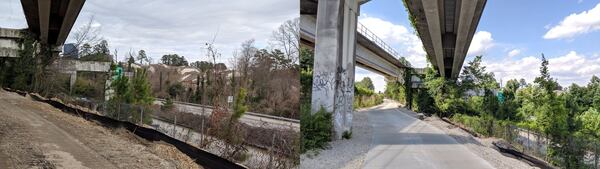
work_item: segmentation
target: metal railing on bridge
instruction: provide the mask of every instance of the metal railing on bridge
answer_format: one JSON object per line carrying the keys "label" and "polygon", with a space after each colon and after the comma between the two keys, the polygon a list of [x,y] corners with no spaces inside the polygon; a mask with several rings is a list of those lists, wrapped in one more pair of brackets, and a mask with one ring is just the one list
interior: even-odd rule
{"label": "metal railing on bridge", "polygon": [[377,45],[390,54],[396,58],[403,64],[404,64],[409,67],[411,66],[409,62],[399,55],[397,51],[396,51],[390,46],[386,43],[380,38],[371,31],[365,26],[360,23],[357,23],[357,32],[361,34],[367,38],[368,39],[372,41]]}

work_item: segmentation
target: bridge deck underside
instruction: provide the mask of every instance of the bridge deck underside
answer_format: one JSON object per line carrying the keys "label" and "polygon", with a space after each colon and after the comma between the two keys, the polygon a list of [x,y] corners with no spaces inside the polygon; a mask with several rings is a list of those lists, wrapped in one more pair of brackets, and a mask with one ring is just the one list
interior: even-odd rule
{"label": "bridge deck underside", "polygon": [[66,39],[78,15],[84,4],[85,0],[21,0],[22,7],[27,21],[29,31],[38,36],[42,43],[45,43],[51,45],[62,45]]}
{"label": "bridge deck underside", "polygon": [[420,1],[407,1],[407,5],[410,15],[414,17],[416,29],[428,55],[428,58],[441,75],[453,79],[457,78],[465,58],[472,39],[477,27],[485,5],[488,0],[424,0]]}
{"label": "bridge deck underside", "polygon": [[[402,79],[402,74],[403,70],[406,66],[402,65],[400,61],[373,42],[364,36],[357,32],[356,59],[357,66],[364,68],[384,76],[387,78]],[[311,15],[301,15],[301,45],[311,48],[314,48],[315,37],[316,23],[316,19]]]}

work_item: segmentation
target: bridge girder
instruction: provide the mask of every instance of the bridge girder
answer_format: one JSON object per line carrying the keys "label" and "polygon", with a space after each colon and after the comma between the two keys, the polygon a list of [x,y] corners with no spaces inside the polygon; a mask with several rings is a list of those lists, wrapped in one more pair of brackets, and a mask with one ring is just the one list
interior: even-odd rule
{"label": "bridge girder", "polygon": [[22,5],[30,32],[36,35],[40,43],[52,46],[60,46],[64,43],[74,24],[86,0],[21,0]]}
{"label": "bridge girder", "polygon": [[429,59],[434,68],[443,76],[450,79],[456,79],[460,72],[469,47],[484,9],[487,0],[429,0],[415,1],[405,0],[409,13],[415,20],[415,25],[419,36],[422,41]]}

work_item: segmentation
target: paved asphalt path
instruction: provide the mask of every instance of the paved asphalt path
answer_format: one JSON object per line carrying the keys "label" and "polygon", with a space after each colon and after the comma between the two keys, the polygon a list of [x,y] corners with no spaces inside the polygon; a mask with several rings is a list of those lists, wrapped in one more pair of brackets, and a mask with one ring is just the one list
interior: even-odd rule
{"label": "paved asphalt path", "polygon": [[480,169],[493,168],[488,162],[471,152],[464,146],[458,143],[450,136],[439,129],[404,113],[400,111],[392,101],[386,100],[383,106],[379,106],[373,110],[369,110],[369,121],[373,127],[373,138],[371,147],[367,154],[363,167],[369,169],[394,168],[427,169]]}

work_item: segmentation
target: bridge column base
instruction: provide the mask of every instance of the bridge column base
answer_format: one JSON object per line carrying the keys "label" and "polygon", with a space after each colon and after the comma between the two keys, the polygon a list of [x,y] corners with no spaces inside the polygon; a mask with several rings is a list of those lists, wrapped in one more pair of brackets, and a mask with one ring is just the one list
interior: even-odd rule
{"label": "bridge column base", "polygon": [[311,110],[314,113],[323,108],[327,111],[333,113],[334,137],[338,139],[342,138],[343,132],[351,132],[353,105],[355,62],[356,34],[357,18],[359,11],[359,0],[328,0],[319,2],[317,15],[314,63],[312,91]]}
{"label": "bridge column base", "polygon": [[68,73],[70,77],[70,81],[69,85],[70,83],[69,90],[70,94],[72,94],[73,90],[74,87],[77,79],[77,72],[75,71],[70,72]]}

